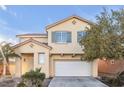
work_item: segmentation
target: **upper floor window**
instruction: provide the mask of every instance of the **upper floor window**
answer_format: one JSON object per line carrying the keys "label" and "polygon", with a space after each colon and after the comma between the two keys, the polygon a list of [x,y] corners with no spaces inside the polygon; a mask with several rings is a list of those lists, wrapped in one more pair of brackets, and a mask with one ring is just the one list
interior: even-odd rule
{"label": "upper floor window", "polygon": [[70,43],[71,41],[71,32],[67,32],[63,31],[62,32],[58,31],[60,32],[52,32],[52,42],[55,43]]}
{"label": "upper floor window", "polygon": [[77,32],[77,42],[78,42],[83,38],[81,37],[85,36],[86,32],[82,31],[78,31],[80,32]]}

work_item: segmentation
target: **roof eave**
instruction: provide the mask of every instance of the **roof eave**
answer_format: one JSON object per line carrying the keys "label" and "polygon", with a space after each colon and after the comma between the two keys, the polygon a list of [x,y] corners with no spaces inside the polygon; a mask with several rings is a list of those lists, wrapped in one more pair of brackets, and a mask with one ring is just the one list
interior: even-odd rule
{"label": "roof eave", "polygon": [[48,35],[46,34],[19,34],[21,35],[16,35],[16,37],[48,37]]}

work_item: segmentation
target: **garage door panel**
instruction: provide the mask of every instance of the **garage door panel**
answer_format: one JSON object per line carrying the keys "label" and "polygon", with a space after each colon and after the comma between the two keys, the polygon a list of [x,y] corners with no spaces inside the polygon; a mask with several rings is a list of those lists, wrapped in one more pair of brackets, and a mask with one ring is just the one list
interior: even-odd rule
{"label": "garage door panel", "polygon": [[58,76],[91,76],[91,63],[79,61],[56,61],[55,64],[55,75]]}

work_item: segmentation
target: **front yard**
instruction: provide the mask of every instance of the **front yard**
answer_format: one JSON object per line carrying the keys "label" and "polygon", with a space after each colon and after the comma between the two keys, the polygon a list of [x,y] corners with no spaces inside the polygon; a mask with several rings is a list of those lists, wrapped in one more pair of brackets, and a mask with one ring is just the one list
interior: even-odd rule
{"label": "front yard", "polygon": [[[21,82],[21,78],[8,78],[2,79],[1,77],[0,82],[0,87],[17,87],[18,83]],[[43,85],[42,87],[48,87],[49,84],[51,80],[51,78],[46,78],[43,82],[42,86]]]}
{"label": "front yard", "polygon": [[27,72],[20,77],[22,78],[15,78],[11,76],[6,75],[8,76],[1,76],[0,79],[0,87],[47,87],[49,84],[52,78],[46,78],[46,77],[45,73],[41,73],[41,68],[37,68],[37,69],[29,71],[30,72]]}
{"label": "front yard", "polygon": [[19,82],[21,81],[21,78],[0,78],[0,87],[16,87]]}

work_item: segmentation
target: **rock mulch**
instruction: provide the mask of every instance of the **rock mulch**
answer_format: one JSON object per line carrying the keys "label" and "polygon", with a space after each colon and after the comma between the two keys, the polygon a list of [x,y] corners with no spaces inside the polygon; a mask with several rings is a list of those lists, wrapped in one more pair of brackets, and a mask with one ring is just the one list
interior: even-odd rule
{"label": "rock mulch", "polygon": [[[21,78],[0,78],[0,87],[17,87],[17,85],[20,81],[21,83]],[[49,84],[51,80],[52,79],[49,78],[45,79],[43,83],[43,87],[48,87]]]}
{"label": "rock mulch", "polygon": [[0,78],[0,87],[16,87],[19,82],[21,81],[21,78]]}

